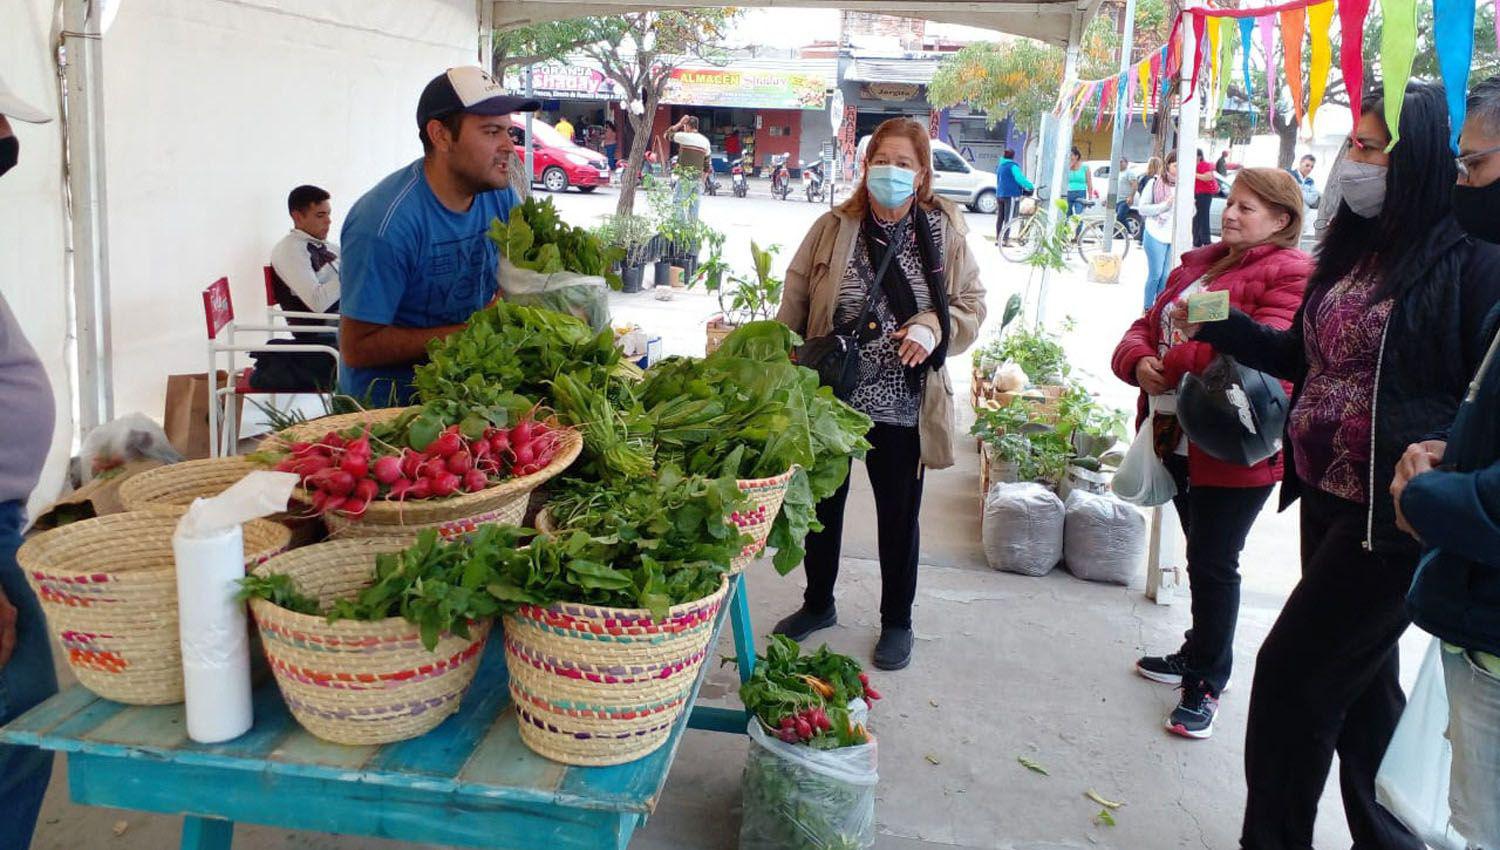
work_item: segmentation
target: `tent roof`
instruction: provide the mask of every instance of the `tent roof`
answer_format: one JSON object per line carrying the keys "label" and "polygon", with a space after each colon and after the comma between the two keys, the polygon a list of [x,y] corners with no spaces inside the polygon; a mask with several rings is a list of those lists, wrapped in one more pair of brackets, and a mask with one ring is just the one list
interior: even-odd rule
{"label": "tent roof", "polygon": [[494,27],[500,29],[575,17],[618,14],[650,8],[724,6],[773,8],[824,7],[927,19],[932,21],[991,29],[1061,45],[1066,44],[1073,14],[1082,12],[1089,19],[1097,10],[1101,0],[735,0],[729,3],[718,0],[618,0],[602,3],[591,0],[494,0]]}

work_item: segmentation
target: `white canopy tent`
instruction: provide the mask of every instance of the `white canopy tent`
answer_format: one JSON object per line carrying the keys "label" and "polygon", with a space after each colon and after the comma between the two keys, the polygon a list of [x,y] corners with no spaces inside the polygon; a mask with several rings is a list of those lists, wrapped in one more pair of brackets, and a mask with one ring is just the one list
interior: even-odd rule
{"label": "white canopy tent", "polygon": [[[1100,0],[746,0],[739,2],[528,0],[4,0],[0,74],[19,95],[61,117],[64,112],[58,46],[66,39],[77,63],[70,77],[71,134],[63,122],[18,126],[22,164],[4,178],[0,204],[0,289],[48,367],[58,405],[52,455],[34,501],[44,502],[57,491],[80,429],[133,410],[160,416],[167,374],[205,372],[207,362],[200,290],[227,274],[239,314],[254,317],[263,307],[262,267],[272,245],[289,225],[283,201],[291,186],[311,182],[331,191],[336,219],[374,182],[421,153],[414,123],[415,100],[426,80],[445,67],[481,60],[490,31],[541,21],[667,6],[819,6],[902,15],[989,28],[1070,46],[1069,74],[1076,68],[1077,41]],[[98,36],[100,10],[115,12],[108,32]],[[90,89],[97,98],[95,111],[87,110]],[[69,186],[77,213],[69,214]]]}

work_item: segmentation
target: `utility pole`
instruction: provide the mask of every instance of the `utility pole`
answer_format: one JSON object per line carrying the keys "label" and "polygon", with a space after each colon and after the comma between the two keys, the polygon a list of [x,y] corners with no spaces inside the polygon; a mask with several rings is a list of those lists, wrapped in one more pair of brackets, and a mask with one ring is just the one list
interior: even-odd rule
{"label": "utility pole", "polygon": [[[1106,225],[1103,229],[1105,252],[1112,252],[1113,228],[1110,224],[1113,211],[1117,209],[1119,198],[1119,186],[1124,173],[1119,164],[1123,156],[1124,135],[1126,122],[1125,115],[1128,105],[1125,90],[1118,90],[1112,133],[1110,161],[1111,177],[1106,198]],[[1121,75],[1127,73],[1130,69],[1133,50],[1134,22],[1137,0],[1127,0],[1124,15],[1124,23],[1119,66]]]}

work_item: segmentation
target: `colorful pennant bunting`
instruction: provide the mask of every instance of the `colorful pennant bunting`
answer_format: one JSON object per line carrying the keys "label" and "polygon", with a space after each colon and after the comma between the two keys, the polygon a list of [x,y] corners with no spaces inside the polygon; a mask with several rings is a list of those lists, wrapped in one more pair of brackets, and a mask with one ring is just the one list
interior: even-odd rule
{"label": "colorful pennant bunting", "polygon": [[1304,109],[1301,66],[1303,53],[1302,46],[1307,10],[1301,9],[1279,12],[1283,50],[1284,69],[1288,86],[1290,90],[1293,108],[1293,118],[1299,126],[1302,122],[1305,114]]}
{"label": "colorful pennant bunting", "polygon": [[1362,111],[1362,99],[1364,87],[1364,67],[1362,53],[1362,44],[1364,23],[1372,0],[1338,0],[1337,7],[1341,33],[1340,56],[1340,66],[1352,113],[1356,122]]}
{"label": "colorful pennant bunting", "polygon": [[1434,0],[1434,44],[1449,106],[1451,140],[1454,151],[1458,152],[1458,141],[1466,115],[1465,99],[1475,44],[1474,35],[1476,11],[1476,3],[1471,0]]}
{"label": "colorful pennant bunting", "polygon": [[1330,34],[1334,9],[1332,0],[1309,6],[1308,13],[1310,24],[1310,37],[1311,47],[1308,112],[1313,123],[1309,126],[1315,126],[1316,114],[1324,98],[1329,72],[1331,67],[1332,49]]}

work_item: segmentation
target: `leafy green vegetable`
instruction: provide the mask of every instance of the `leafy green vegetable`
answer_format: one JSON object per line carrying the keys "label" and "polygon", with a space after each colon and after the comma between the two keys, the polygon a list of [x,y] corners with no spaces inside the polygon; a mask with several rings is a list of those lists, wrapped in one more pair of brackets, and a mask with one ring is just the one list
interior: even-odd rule
{"label": "leafy green vegetable", "polygon": [[247,575],[238,581],[241,587],[235,599],[242,602],[252,598],[262,598],[277,606],[293,612],[311,616],[316,616],[322,613],[317,600],[302,594],[289,576],[282,574],[276,574],[267,576]]}
{"label": "leafy green vegetable", "polygon": [[853,700],[865,698],[867,692],[860,665],[851,658],[834,652],[825,645],[805,656],[796,642],[783,635],[773,635],[764,656],[758,658],[750,679],[742,684],[739,693],[745,707],[771,730],[778,729],[784,718],[812,708],[824,708],[831,723],[828,733],[814,736],[806,742],[816,749],[829,749],[866,743],[867,737],[863,729],[855,727],[850,721],[848,706]]}
{"label": "leafy green vegetable", "polygon": [[583,228],[566,225],[550,199],[531,198],[511,210],[508,223],[496,219],[492,221],[489,234],[507,260],[517,267],[545,274],[567,271],[585,275],[605,276],[615,289],[621,286],[618,278],[610,267],[624,258],[624,250],[607,244],[597,235]]}

